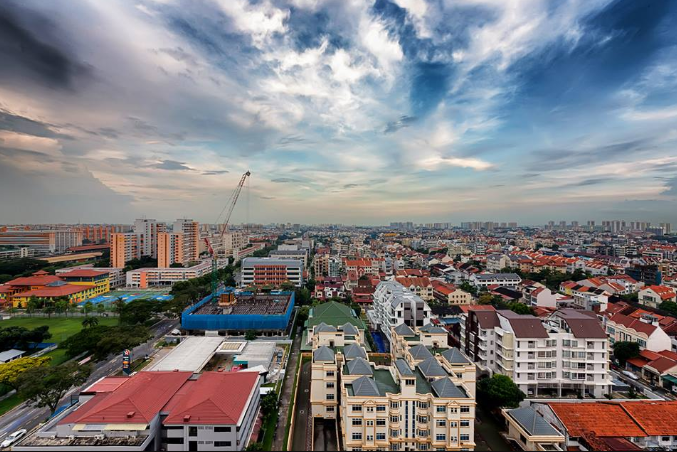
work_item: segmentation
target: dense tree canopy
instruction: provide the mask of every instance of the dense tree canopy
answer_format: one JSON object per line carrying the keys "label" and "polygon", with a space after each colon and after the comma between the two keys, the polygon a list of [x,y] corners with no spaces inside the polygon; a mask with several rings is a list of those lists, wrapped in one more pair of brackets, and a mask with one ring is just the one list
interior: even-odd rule
{"label": "dense tree canopy", "polygon": [[18,389],[18,385],[17,381],[20,375],[33,368],[45,365],[50,362],[50,357],[26,357],[17,359],[0,365],[0,383],[13,389]]}
{"label": "dense tree canopy", "polygon": [[38,344],[51,337],[51,333],[49,333],[49,327],[45,325],[31,330],[18,326],[14,326],[6,328],[0,328],[0,352],[14,348],[18,348],[22,350],[28,349],[30,344]]}
{"label": "dense tree canopy", "polygon": [[66,349],[66,355],[69,357],[74,357],[84,353],[92,353],[94,360],[102,360],[114,353],[119,353],[128,348],[132,348],[148,340],[151,336],[148,329],[143,326],[107,326],[97,325],[86,328],[62,342],[61,347]]}
{"label": "dense tree canopy", "polygon": [[624,367],[628,359],[630,359],[639,356],[640,349],[639,344],[635,342],[620,341],[613,344],[613,352],[615,359],[617,359],[621,367]]}
{"label": "dense tree canopy", "polygon": [[506,407],[510,408],[517,407],[521,401],[525,399],[525,395],[513,381],[507,376],[499,374],[495,374],[490,378],[482,379],[477,384],[477,400],[482,406],[489,410]]}
{"label": "dense tree canopy", "polygon": [[29,403],[39,407],[48,407],[53,414],[58,407],[61,400],[71,387],[81,385],[85,383],[91,372],[90,366],[81,366],[76,363],[69,363],[54,367],[46,366],[34,367],[21,374],[17,381],[20,395]]}

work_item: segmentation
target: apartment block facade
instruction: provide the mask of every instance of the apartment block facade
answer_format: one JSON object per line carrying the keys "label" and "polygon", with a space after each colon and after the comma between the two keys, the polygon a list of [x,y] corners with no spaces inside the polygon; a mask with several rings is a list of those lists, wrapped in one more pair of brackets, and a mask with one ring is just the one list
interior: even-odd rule
{"label": "apartment block facade", "polygon": [[414,293],[396,281],[382,281],[377,286],[374,293],[373,309],[368,314],[372,323],[378,325],[387,338],[391,341],[391,329],[401,324],[404,324],[411,327],[421,327],[429,323],[431,318],[431,309],[427,303]]}
{"label": "apartment block facade", "polygon": [[184,234],[180,232],[178,233],[162,232],[158,234],[158,249],[157,253],[158,259],[158,268],[169,268],[173,264],[183,264],[186,260],[184,253]]}
{"label": "apartment block facade", "polygon": [[241,271],[241,279],[240,283],[242,287],[254,285],[261,286],[267,285],[278,286],[286,282],[290,282],[297,287],[301,287],[304,281],[303,274],[304,269],[302,261],[290,259],[258,258],[246,258],[242,260]]}
{"label": "apartment block facade", "polygon": [[593,312],[569,309],[561,309],[543,321],[530,315],[520,315],[510,311],[469,311],[466,315],[465,327],[461,330],[461,340],[466,354],[484,370],[509,376],[527,396],[549,395],[559,397],[566,393],[604,397],[611,389],[608,362],[610,350],[606,332]]}

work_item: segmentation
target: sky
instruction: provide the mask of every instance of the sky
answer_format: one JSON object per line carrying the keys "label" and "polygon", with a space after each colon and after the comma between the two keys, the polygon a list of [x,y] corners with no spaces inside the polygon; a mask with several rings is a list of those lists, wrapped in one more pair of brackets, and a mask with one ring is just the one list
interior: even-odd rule
{"label": "sky", "polygon": [[634,220],[677,223],[677,26],[677,1],[627,0],[375,0],[1,0],[0,13],[0,223],[105,222],[129,223],[142,216],[167,220],[186,217],[213,224],[244,171],[252,172],[231,222],[386,224],[392,221],[437,222],[504,221],[541,225],[549,220]]}

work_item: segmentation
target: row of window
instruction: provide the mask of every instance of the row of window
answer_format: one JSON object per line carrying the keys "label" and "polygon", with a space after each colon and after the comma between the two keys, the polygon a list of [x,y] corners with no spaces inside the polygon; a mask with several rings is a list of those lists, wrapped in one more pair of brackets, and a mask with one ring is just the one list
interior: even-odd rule
{"label": "row of window", "polygon": [[[428,402],[416,402],[416,407],[420,409],[428,409],[429,405]],[[351,405],[352,412],[362,412],[363,410],[362,405]],[[437,413],[443,413],[446,411],[447,407],[443,405],[439,405],[435,407]],[[376,405],[376,412],[385,412],[387,407],[386,405]],[[399,402],[390,402],[390,409],[399,409],[401,405]],[[460,413],[470,413],[470,406],[460,406]],[[458,412],[458,407],[449,407],[449,412],[454,414]],[[375,407],[367,407],[364,409],[368,412],[373,412]]]}

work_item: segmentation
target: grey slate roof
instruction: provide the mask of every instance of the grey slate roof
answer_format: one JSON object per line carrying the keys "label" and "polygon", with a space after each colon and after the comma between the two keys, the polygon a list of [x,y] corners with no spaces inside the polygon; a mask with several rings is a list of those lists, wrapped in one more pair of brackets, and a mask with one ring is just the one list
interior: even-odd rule
{"label": "grey slate roof", "polygon": [[366,359],[367,357],[366,353],[362,347],[356,344],[349,344],[343,348],[343,353],[346,359],[361,358]]}
{"label": "grey slate roof", "polygon": [[419,331],[430,333],[442,333],[446,334],[447,332],[444,328],[437,326],[434,325],[430,323],[418,329],[421,330]]}
{"label": "grey slate roof", "polygon": [[417,366],[424,376],[429,377],[443,376],[447,376],[448,374],[435,358],[431,356],[431,357],[422,362]]}
{"label": "grey slate roof", "polygon": [[393,330],[399,335],[402,336],[415,336],[415,334],[411,328],[405,324],[404,323],[399,325]]}
{"label": "grey slate roof", "polygon": [[404,359],[401,358],[396,360],[395,364],[397,368],[401,375],[406,376],[414,376],[415,374]]}
{"label": "grey slate roof", "polygon": [[353,392],[353,396],[380,396],[380,392],[375,382],[371,377],[364,376],[357,379],[352,382]]}
{"label": "grey slate roof", "polygon": [[345,335],[357,335],[358,333],[358,329],[353,325],[349,323],[347,323],[343,325],[342,324],[341,328]]}
{"label": "grey slate roof", "polygon": [[373,371],[367,360],[363,358],[355,358],[347,363],[346,365],[348,369],[350,375],[373,375]]}
{"label": "grey slate roof", "polygon": [[335,332],[337,331],[336,327],[327,324],[323,322],[321,323],[315,327],[315,333],[324,332]]}
{"label": "grey slate roof", "polygon": [[433,356],[428,349],[422,344],[418,344],[410,348],[409,351],[412,356],[415,360],[424,360]]}
{"label": "grey slate roof", "polygon": [[436,380],[431,383],[431,385],[437,396],[443,398],[468,398],[468,395],[454,384],[449,378],[442,378]]}
{"label": "grey slate roof", "polygon": [[549,436],[554,435],[559,436],[562,434],[553,427],[539,414],[532,407],[524,407],[511,410],[506,413],[516,420],[525,431],[531,435],[540,436]]}
{"label": "grey slate roof", "polygon": [[15,349],[11,349],[0,353],[0,362],[4,363],[14,359],[24,354],[26,352],[19,350]]}
{"label": "grey slate roof", "polygon": [[456,364],[471,364],[470,360],[464,356],[458,348],[451,348],[442,353],[442,355],[449,363]]}
{"label": "grey slate roof", "polygon": [[322,346],[318,348],[313,352],[313,361],[326,361],[335,362],[335,355],[334,351],[330,348],[326,346]]}

